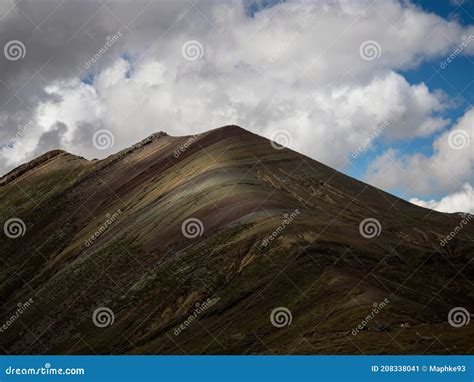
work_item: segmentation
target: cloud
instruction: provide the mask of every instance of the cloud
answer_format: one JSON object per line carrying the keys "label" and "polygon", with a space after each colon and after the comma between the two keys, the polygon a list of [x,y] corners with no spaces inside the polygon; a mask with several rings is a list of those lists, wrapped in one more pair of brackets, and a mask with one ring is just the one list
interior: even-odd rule
{"label": "cloud", "polygon": [[[192,134],[233,123],[270,138],[276,130],[287,130],[291,136],[291,147],[329,165],[342,168],[348,165],[353,151],[365,143],[368,150],[378,145],[376,140],[366,141],[378,130],[377,139],[390,143],[440,134],[451,122],[442,116],[449,103],[445,93],[430,90],[425,84],[410,84],[400,73],[429,60],[443,60],[452,53],[473,29],[428,13],[409,3],[396,1],[310,2],[303,0],[280,2],[260,2],[254,7],[242,1],[168,2],[131,1],[109,2],[83,1],[58,3],[44,0],[40,8],[32,2],[19,2],[12,8],[2,3],[1,44],[14,40],[22,41],[26,49],[25,57],[17,61],[0,59],[0,145],[10,141],[29,120],[34,124],[13,148],[0,152],[0,174],[30,159],[40,151],[61,148],[88,158],[102,158],[162,129],[174,135]],[[389,151],[370,167],[373,181],[390,188],[394,185],[377,170],[388,167],[390,155],[400,167],[409,169],[426,160],[422,156],[399,159],[394,151]],[[101,151],[93,145],[93,134],[104,128],[114,135],[114,145]],[[450,175],[461,182],[472,163],[465,151],[455,153],[461,164]],[[420,170],[410,171],[406,180],[394,167],[388,170],[406,186],[409,179],[417,180]],[[439,189],[451,192],[454,186],[433,176]],[[459,54],[473,54],[473,48],[469,45]]]}
{"label": "cloud", "polygon": [[[80,122],[91,124],[91,118],[116,134],[118,148],[124,147],[161,128],[175,134],[187,134],[234,122],[269,138],[276,129],[290,130],[294,148],[334,166],[343,166],[354,148],[364,141],[373,129],[388,118],[395,120],[384,132],[386,139],[402,139],[414,136],[426,136],[444,127],[448,121],[436,116],[445,106],[443,95],[429,91],[424,84],[410,85],[395,70],[411,68],[424,60],[445,55],[458,44],[466,30],[458,24],[424,12],[413,6],[390,1],[353,3],[289,1],[269,8],[257,7],[258,11],[250,18],[241,2],[204,2],[193,7],[180,2],[151,4],[124,2],[101,5],[91,1],[66,3],[55,10],[52,3],[42,8],[45,14],[54,11],[36,30],[25,17],[40,21],[37,8],[28,3],[21,3],[7,15],[0,31],[5,40],[14,39],[24,41],[27,51],[25,59],[17,62],[0,61],[9,89],[2,98],[8,104],[0,112],[8,128],[2,131],[5,140],[14,132],[12,126],[34,117],[39,131],[30,138],[31,143],[56,122],[63,122],[69,129],[61,143],[64,149],[71,149],[71,138]],[[203,48],[203,57],[195,61],[184,60],[181,47],[189,40],[197,40]],[[374,39],[380,48],[379,57],[371,60],[361,58],[360,45]],[[6,162],[10,167],[28,158],[27,150],[8,153],[12,156]],[[26,83],[27,93],[8,98]],[[41,77],[30,81],[31,73],[40,69]],[[86,76],[92,79],[89,85],[79,82]],[[114,118],[118,109],[122,118]],[[119,33],[120,38],[109,43]]]}
{"label": "cloud", "polygon": [[365,179],[372,184],[387,189],[401,188],[407,190],[405,194],[420,194],[449,193],[457,191],[464,182],[471,182],[474,178],[474,108],[471,108],[448,130],[443,133],[433,142],[432,155],[415,154],[411,155],[405,155],[401,152],[391,149],[376,159],[369,165]]}
{"label": "cloud", "polygon": [[[153,61],[141,63],[135,67],[133,78],[126,77],[132,66],[125,59],[118,59],[114,64],[96,76],[94,84],[90,86],[78,80],[49,87],[45,90],[54,100],[40,104],[37,110],[38,125],[46,132],[57,120],[70,127],[61,144],[68,150],[77,150],[77,142],[73,142],[72,138],[82,122],[108,128],[113,132],[120,147],[124,147],[157,130],[166,130],[171,134],[180,135],[207,130],[224,124],[235,123],[271,138],[274,131],[280,129],[290,131],[292,138],[292,147],[329,164],[344,166],[351,152],[366,139],[376,127],[386,122],[386,135],[390,138],[426,136],[445,126],[448,121],[430,114],[442,108],[442,101],[435,95],[430,93],[424,85],[409,85],[403,77],[392,72],[375,79],[364,87],[336,86],[330,89],[319,89],[306,93],[288,90],[284,96],[276,96],[270,110],[253,110],[251,93],[243,89],[234,89],[235,94],[229,94],[216,83],[210,80],[203,85],[195,75],[187,73],[185,80],[168,75],[165,65]],[[98,155],[90,144],[85,146],[82,155]],[[193,97],[179,99],[180,95],[196,93]],[[220,104],[227,99],[226,107]],[[156,124],[166,120],[166,125]]]}
{"label": "cloud", "polygon": [[409,199],[410,202],[423,207],[436,210],[440,212],[449,212],[447,213],[462,212],[470,213],[474,214],[474,190],[471,185],[466,183],[463,186],[461,190],[449,195],[445,196],[440,201],[433,200],[425,201],[415,198]]}

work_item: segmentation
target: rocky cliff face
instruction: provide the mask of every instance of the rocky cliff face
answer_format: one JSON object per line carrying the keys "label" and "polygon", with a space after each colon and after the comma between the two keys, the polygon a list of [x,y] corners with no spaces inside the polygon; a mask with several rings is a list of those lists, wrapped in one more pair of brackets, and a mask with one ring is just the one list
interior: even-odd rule
{"label": "rocky cliff face", "polygon": [[[194,136],[171,137],[161,132],[107,159],[90,161],[61,151],[51,152],[9,173],[0,180],[0,221],[5,227],[0,237],[1,267],[0,282],[2,333],[1,349],[4,353],[155,354],[333,354],[472,353],[473,325],[453,325],[453,308],[474,312],[473,280],[474,226],[469,215],[443,214],[417,207],[382,191],[351,178],[298,153],[271,144],[268,140],[233,125]],[[442,242],[454,229],[457,234]]]}

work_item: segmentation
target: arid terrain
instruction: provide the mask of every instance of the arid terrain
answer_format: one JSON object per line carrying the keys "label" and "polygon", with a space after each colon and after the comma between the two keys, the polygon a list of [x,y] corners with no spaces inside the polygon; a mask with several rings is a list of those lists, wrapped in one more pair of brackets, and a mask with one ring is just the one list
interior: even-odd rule
{"label": "arid terrain", "polygon": [[236,126],[227,126],[194,136],[172,137],[160,132],[104,160],[89,160],[58,150],[47,153],[0,178],[0,223],[6,226],[9,219],[20,219],[20,233],[2,230],[0,238],[0,316],[2,327],[0,346],[1,353],[24,354],[473,354],[474,323],[456,327],[448,321],[449,312],[458,306],[474,312],[474,218],[449,240],[442,242],[467,215],[441,213],[418,207]]}

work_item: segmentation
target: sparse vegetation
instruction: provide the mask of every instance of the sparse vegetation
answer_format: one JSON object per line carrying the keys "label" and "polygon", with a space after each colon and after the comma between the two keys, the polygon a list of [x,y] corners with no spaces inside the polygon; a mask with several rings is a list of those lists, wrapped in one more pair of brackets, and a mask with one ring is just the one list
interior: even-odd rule
{"label": "sparse vegetation", "polygon": [[[0,238],[2,265],[0,275],[1,317],[8,317],[18,302],[34,297],[35,303],[2,336],[2,348],[10,353],[198,354],[472,354],[473,325],[454,329],[447,321],[447,312],[454,306],[474,307],[474,293],[467,280],[473,279],[474,228],[467,224],[444,249],[438,243],[458,223],[457,217],[421,209],[343,175],[291,150],[274,150],[268,141],[232,125],[196,136],[196,140],[176,158],[173,154],[187,139],[158,134],[103,161],[89,161],[63,153],[47,156],[47,160],[29,164],[0,182],[0,219],[19,217],[26,223],[26,234],[16,239]],[[212,298],[218,299],[177,337],[172,330],[190,316],[198,303]],[[376,217],[382,228],[381,235],[370,240],[359,235],[359,222],[368,217]],[[114,325],[98,329],[91,320],[93,310],[102,305],[114,311]],[[278,329],[269,322],[270,311],[281,306],[291,310],[292,324]],[[191,239],[184,236],[180,228],[184,218],[195,217],[202,223],[203,233]],[[371,311],[373,304],[388,298],[391,302],[355,336],[350,333]],[[266,248],[260,243],[280,226],[284,215],[298,208],[300,212]],[[111,212],[123,211],[89,247],[83,244]]]}

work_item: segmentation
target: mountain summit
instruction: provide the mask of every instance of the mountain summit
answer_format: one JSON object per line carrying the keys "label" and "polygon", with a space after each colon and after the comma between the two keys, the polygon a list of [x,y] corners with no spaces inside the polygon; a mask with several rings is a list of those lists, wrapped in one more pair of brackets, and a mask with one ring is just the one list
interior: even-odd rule
{"label": "mountain summit", "polygon": [[441,354],[472,353],[473,326],[453,323],[453,310],[474,311],[473,279],[474,227],[468,215],[444,214],[418,207],[236,126],[227,126],[194,136],[172,137],[162,132],[105,159],[91,161],[56,149],[10,172],[0,180],[0,220],[5,229],[0,237],[2,266],[0,291],[3,322],[1,347],[4,353],[63,354],[337,354]]}

